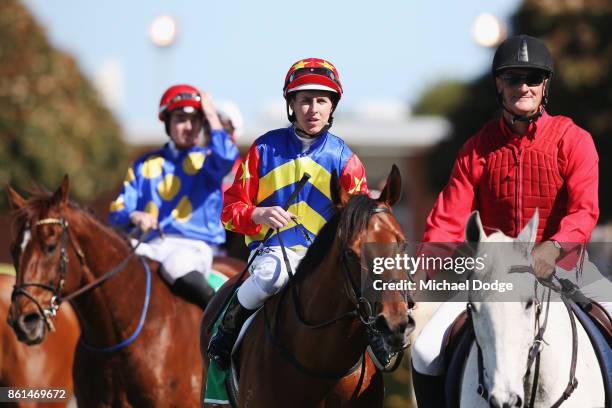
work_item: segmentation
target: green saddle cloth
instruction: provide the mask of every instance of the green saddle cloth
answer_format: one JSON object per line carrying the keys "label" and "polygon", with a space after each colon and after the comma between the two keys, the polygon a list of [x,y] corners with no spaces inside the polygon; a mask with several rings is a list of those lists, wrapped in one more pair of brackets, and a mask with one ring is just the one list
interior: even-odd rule
{"label": "green saddle cloth", "polygon": [[[229,370],[220,370],[215,363],[210,362],[207,373],[206,384],[205,398],[204,402],[211,404],[224,404],[229,405],[229,400],[225,386],[226,379],[230,373]],[[215,323],[212,330],[212,335],[215,335],[227,308],[227,305]]]}

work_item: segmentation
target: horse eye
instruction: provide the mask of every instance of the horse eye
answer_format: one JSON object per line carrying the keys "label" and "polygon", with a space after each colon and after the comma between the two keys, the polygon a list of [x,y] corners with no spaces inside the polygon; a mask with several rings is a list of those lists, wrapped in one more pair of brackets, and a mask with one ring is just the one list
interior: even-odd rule
{"label": "horse eye", "polygon": [[533,305],[533,299],[531,299],[526,303],[525,308],[526,310],[530,309]]}
{"label": "horse eye", "polygon": [[56,247],[56,244],[52,244],[48,245],[46,249],[47,253],[51,253],[55,251]]}

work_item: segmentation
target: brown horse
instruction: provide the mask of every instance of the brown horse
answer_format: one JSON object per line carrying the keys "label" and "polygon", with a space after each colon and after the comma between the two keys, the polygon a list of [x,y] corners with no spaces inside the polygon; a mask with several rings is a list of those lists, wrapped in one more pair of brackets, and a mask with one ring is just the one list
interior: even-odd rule
{"label": "brown horse", "polygon": [[[59,301],[89,287],[70,300],[78,315],[82,334],[76,350],[73,370],[75,393],[79,405],[86,407],[180,407],[198,406],[201,370],[197,338],[201,309],[175,296],[158,275],[159,264],[132,255],[133,251],[125,237],[68,201],[69,182],[67,176],[53,195],[35,197],[27,201],[9,187],[10,200],[18,210],[17,223],[20,230],[12,249],[17,271],[17,282],[10,313],[13,328],[20,340],[29,344],[41,343],[45,338],[50,318]],[[234,274],[244,266],[242,262],[230,260],[213,266],[229,275]],[[116,273],[97,286],[87,287],[109,271]]]}
{"label": "brown horse", "polygon": [[[0,324],[0,387],[35,388],[53,388],[66,390],[68,396],[73,395],[72,372],[72,364],[75,346],[79,335],[79,328],[78,321],[71,307],[63,307],[56,316],[57,330],[50,333],[46,342],[37,346],[29,347],[19,342],[13,331],[5,324]],[[7,317],[11,301],[11,295],[15,281],[15,276],[0,274],[0,316]],[[53,407],[60,408],[68,406],[68,399],[64,402],[29,402],[15,403],[15,407],[32,408]]]}
{"label": "brown horse", "polygon": [[[384,391],[382,375],[365,354],[367,344],[366,325],[380,332],[388,347],[395,351],[403,350],[408,345],[408,338],[414,324],[408,314],[405,293],[389,291],[374,301],[373,287],[359,286],[364,276],[360,261],[365,242],[381,244],[386,256],[392,257],[401,252],[405,237],[390,209],[399,198],[401,187],[399,171],[394,165],[379,201],[360,195],[350,197],[340,188],[336,178],[332,177],[331,194],[338,211],[322,229],[301,263],[294,278],[279,294],[269,299],[255,318],[245,336],[238,354],[239,380],[238,407],[382,407]],[[205,352],[210,334],[205,331],[215,314],[214,306],[220,303],[217,298],[205,313],[202,327],[201,344],[205,368],[210,364]],[[404,270],[391,269],[379,276],[384,280],[406,279]]]}

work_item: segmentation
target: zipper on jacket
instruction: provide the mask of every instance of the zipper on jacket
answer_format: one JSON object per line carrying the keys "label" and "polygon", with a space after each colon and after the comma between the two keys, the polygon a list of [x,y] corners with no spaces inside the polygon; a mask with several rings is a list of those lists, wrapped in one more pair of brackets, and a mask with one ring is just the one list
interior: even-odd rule
{"label": "zipper on jacket", "polygon": [[518,236],[522,228],[522,199],[521,201],[523,187],[522,172],[521,162],[522,160],[524,150],[520,148],[516,153],[517,180],[516,181],[516,220],[515,225],[516,227],[515,236]]}

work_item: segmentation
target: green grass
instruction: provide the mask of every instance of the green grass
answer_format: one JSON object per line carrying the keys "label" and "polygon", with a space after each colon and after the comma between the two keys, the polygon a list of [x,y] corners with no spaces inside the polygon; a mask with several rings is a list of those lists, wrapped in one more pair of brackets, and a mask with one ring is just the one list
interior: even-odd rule
{"label": "green grass", "polygon": [[3,274],[14,275],[14,269],[12,265],[8,264],[0,263],[0,274]]}

